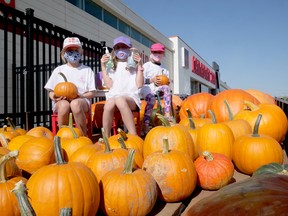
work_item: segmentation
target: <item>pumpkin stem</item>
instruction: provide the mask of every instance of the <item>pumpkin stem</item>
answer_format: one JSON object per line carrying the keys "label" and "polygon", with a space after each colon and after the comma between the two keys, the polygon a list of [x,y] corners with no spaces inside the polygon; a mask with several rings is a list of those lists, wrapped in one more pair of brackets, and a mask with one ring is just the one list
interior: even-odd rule
{"label": "pumpkin stem", "polygon": [[65,82],[69,82],[68,81],[65,75],[61,72],[57,73],[62,76]]}
{"label": "pumpkin stem", "polygon": [[17,157],[19,153],[18,149],[10,152],[5,155],[3,155],[0,159],[0,183],[5,183],[7,180],[6,169],[6,165],[8,161],[13,159]]}
{"label": "pumpkin stem", "polygon": [[105,132],[105,129],[103,128],[101,128],[102,136],[104,142],[105,148],[105,149],[104,153],[108,153],[112,151],[111,150],[109,142]]}
{"label": "pumpkin stem", "polygon": [[124,167],[123,174],[131,174],[133,170],[133,166],[135,154],[135,149],[130,149],[128,155],[126,162]]}
{"label": "pumpkin stem", "polygon": [[262,113],[258,114],[255,124],[253,130],[252,136],[255,137],[259,137],[259,133],[258,132],[260,124],[260,122],[262,118],[262,114],[260,114]]}
{"label": "pumpkin stem", "polygon": [[14,193],[17,199],[20,209],[21,216],[36,216],[36,214],[30,202],[29,201],[27,194],[27,190],[28,190],[25,184],[21,179],[20,181],[16,183],[14,188],[10,191]]}
{"label": "pumpkin stem", "polygon": [[212,154],[208,151],[205,151],[202,153],[205,159],[205,160],[209,161],[213,161],[214,159]]}
{"label": "pumpkin stem", "polygon": [[252,111],[259,109],[259,107],[250,101],[244,100],[244,104]]}
{"label": "pumpkin stem", "polygon": [[212,120],[212,123],[215,123],[213,124],[217,123],[216,117],[213,111],[209,109],[208,112],[211,116]]}
{"label": "pumpkin stem", "polygon": [[169,145],[168,138],[167,137],[163,137],[163,149],[162,153],[165,154],[169,153]]}
{"label": "pumpkin stem", "polygon": [[118,128],[117,131],[123,139],[125,141],[127,141],[128,137],[126,133],[120,128]]}
{"label": "pumpkin stem", "polygon": [[169,121],[162,115],[158,113],[156,113],[157,118],[161,121],[163,126],[170,127],[171,125]]}
{"label": "pumpkin stem", "polygon": [[224,102],[227,108],[229,116],[229,120],[231,120],[231,122],[234,118],[231,108],[231,107],[227,100],[225,99],[224,98]]}
{"label": "pumpkin stem", "polygon": [[58,215],[63,216],[72,216],[72,208],[61,208],[60,210],[60,214]]}
{"label": "pumpkin stem", "polygon": [[16,130],[16,126],[10,117],[6,117],[6,119],[8,123],[13,130]]}
{"label": "pumpkin stem", "polygon": [[2,146],[3,147],[7,148],[8,147],[8,143],[9,143],[7,139],[4,134],[0,133],[0,143]]}
{"label": "pumpkin stem", "polygon": [[60,138],[59,136],[55,136],[54,139],[54,152],[57,166],[58,165],[64,164],[68,163],[64,160],[64,157],[62,153],[61,143]]}
{"label": "pumpkin stem", "polygon": [[121,147],[122,148],[127,150],[127,148],[123,138],[121,136],[117,139]]}
{"label": "pumpkin stem", "polygon": [[186,111],[188,115],[189,122],[190,126],[191,129],[195,129],[195,124],[193,120],[191,111],[188,109],[186,109]]}

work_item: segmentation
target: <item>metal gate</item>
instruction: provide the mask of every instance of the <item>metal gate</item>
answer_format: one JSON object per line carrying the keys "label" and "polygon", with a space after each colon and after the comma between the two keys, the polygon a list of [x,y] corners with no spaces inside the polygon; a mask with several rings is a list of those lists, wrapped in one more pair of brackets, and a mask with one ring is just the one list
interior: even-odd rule
{"label": "metal gate", "polygon": [[81,40],[84,50],[83,63],[91,67],[96,73],[100,71],[100,59],[103,52],[103,44],[91,40],[34,17],[34,10],[29,8],[24,13],[0,3],[0,38],[1,42],[0,47],[0,97],[1,101],[0,110],[0,126],[6,124],[6,117],[10,117],[18,126],[28,129],[41,125],[50,128],[51,101],[49,99],[48,92],[43,88],[55,67],[61,64],[60,53],[63,41],[67,37],[76,36]]}

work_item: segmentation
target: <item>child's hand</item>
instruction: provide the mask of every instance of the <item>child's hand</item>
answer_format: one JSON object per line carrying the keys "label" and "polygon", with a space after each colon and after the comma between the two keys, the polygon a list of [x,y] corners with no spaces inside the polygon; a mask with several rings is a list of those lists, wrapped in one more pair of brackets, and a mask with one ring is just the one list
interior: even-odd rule
{"label": "child's hand", "polygon": [[110,54],[104,54],[101,59],[101,64],[106,64],[108,61],[110,57]]}
{"label": "child's hand", "polygon": [[141,60],[142,60],[140,55],[137,51],[135,54],[134,52],[133,59],[133,60],[139,64],[140,62],[141,64]]}

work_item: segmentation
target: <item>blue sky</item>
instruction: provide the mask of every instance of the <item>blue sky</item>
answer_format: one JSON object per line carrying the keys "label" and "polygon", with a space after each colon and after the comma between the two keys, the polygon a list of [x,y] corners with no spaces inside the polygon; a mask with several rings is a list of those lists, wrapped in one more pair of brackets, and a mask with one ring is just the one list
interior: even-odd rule
{"label": "blue sky", "polygon": [[212,65],[212,61],[216,61],[220,65],[221,80],[226,82],[231,88],[250,89],[256,89],[275,96],[288,96],[288,0],[141,0],[122,0],[122,2],[151,25],[167,37],[172,36],[178,36],[183,40],[209,64]]}

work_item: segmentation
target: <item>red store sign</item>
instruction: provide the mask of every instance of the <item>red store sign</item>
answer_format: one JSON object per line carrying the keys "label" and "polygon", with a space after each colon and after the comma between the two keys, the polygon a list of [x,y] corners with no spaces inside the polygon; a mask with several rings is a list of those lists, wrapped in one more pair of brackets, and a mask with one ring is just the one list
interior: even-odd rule
{"label": "red store sign", "polygon": [[196,74],[213,84],[216,84],[216,77],[215,72],[209,69],[206,65],[201,62],[194,56],[192,56],[192,72]]}
{"label": "red store sign", "polygon": [[15,9],[15,0],[0,0],[0,3],[2,3]]}

